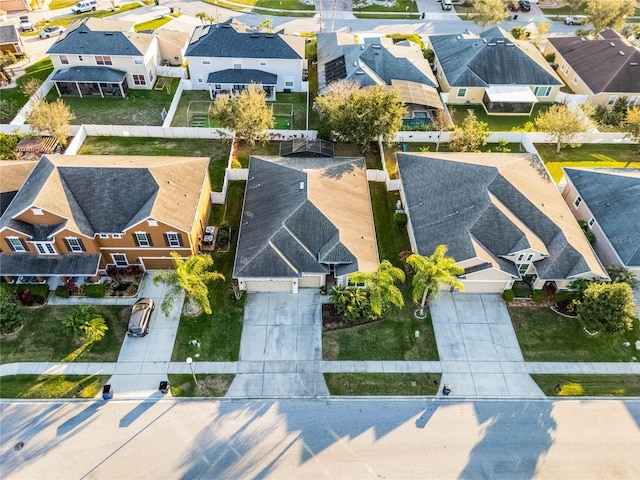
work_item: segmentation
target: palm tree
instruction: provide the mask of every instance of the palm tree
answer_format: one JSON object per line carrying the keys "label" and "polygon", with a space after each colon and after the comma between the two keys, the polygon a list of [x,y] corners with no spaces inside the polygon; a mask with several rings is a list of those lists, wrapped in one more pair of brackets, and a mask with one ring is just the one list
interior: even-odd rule
{"label": "palm tree", "polygon": [[351,275],[351,281],[355,283],[364,283],[369,297],[369,305],[373,314],[380,317],[385,309],[391,304],[401,308],[404,304],[404,300],[401,291],[394,284],[399,281],[405,282],[405,274],[401,269],[393,266],[388,260],[384,260],[379,266],[377,270],[371,274],[365,273],[358,273]]}
{"label": "palm tree", "polygon": [[89,305],[82,305],[75,309],[69,314],[62,319],[62,328],[67,335],[83,338],[89,344],[98,341],[103,338],[108,328],[103,317],[97,312],[93,306]]}
{"label": "palm tree", "polygon": [[192,301],[203,309],[208,314],[212,314],[209,298],[208,284],[212,281],[225,279],[224,275],[214,271],[208,271],[213,265],[213,260],[211,256],[206,254],[193,255],[184,260],[175,252],[170,253],[174,259],[176,266],[175,270],[159,272],[153,277],[154,284],[163,283],[169,286],[168,291],[163,300],[161,306],[162,310],[167,317],[170,313],[173,305],[184,293],[188,300]]}
{"label": "palm tree", "polygon": [[89,319],[83,326],[83,336],[87,343],[93,343],[98,341],[102,339],[105,335],[108,330],[108,328],[103,317],[101,316],[96,316]]}
{"label": "palm tree", "polygon": [[443,284],[463,290],[465,286],[455,277],[464,273],[464,268],[455,265],[455,260],[451,257],[446,257],[447,249],[447,245],[439,245],[431,256],[425,257],[418,254],[413,254],[408,257],[406,262],[414,268],[415,272],[412,282],[413,289],[412,294],[414,303],[422,296],[420,310],[417,316],[424,317],[424,309],[428,296],[438,297]]}

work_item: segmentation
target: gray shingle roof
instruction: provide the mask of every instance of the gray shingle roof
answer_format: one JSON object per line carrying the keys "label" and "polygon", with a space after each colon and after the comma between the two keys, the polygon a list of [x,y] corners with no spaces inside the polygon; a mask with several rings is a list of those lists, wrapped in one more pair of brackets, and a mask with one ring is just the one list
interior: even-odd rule
{"label": "gray shingle roof", "polygon": [[494,27],[484,32],[478,37],[469,38],[461,35],[436,35],[428,37],[443,72],[450,86],[484,87],[495,85],[562,85],[561,81],[535,61],[530,55],[541,55],[536,51],[525,52],[521,43],[512,39],[508,34],[498,27]]}
{"label": "gray shingle roof", "polygon": [[126,72],[107,67],[71,67],[55,71],[52,80],[61,82],[65,81],[114,83],[120,83],[126,79]]}
{"label": "gray shingle roof", "polygon": [[7,44],[20,43],[20,40],[18,32],[14,24],[12,23],[0,23],[0,44]]}
{"label": "gray shingle roof", "polygon": [[328,263],[350,264],[351,271],[357,271],[357,258],[339,242],[339,229],[308,199],[309,179],[308,172],[333,166],[342,167],[346,164],[361,163],[362,159],[281,157],[264,158],[252,157],[250,164],[233,277],[286,277],[291,278],[300,277],[304,273],[328,273]]}
{"label": "gray shingle roof", "polygon": [[548,40],[551,44],[586,84],[594,94],[603,92],[640,94],[640,50],[620,40],[612,39],[604,39],[592,40],[575,37],[555,37]]}
{"label": "gray shingle roof", "polygon": [[593,170],[565,168],[564,171],[578,191],[581,197],[604,232],[625,265],[636,267],[640,266],[640,170],[620,169]]}
{"label": "gray shingle roof", "polygon": [[[479,256],[473,242],[479,242],[493,257],[503,271],[518,276],[513,263],[500,257],[531,247],[527,234],[519,225],[523,224],[545,244],[549,257],[535,263],[539,277],[547,279],[562,279],[591,271],[582,255],[569,243],[562,230],[506,178],[502,175],[496,166],[467,163],[454,159],[432,158],[426,155],[397,154],[398,166],[418,253],[429,256],[440,243],[448,245],[450,255],[459,262]],[[514,217],[510,218],[499,207],[497,202]]]}
{"label": "gray shingle roof", "polygon": [[390,39],[366,38],[364,44],[354,44],[355,36],[335,33],[323,33],[317,35],[318,49],[319,89],[323,90],[332,80],[326,78],[325,71],[326,64],[340,57],[344,57],[345,71],[344,78],[358,82],[362,86],[370,86],[382,83],[391,86],[391,80],[405,80],[437,87],[437,83],[428,62],[422,58],[408,58],[402,55],[402,48],[409,53],[411,47],[394,45]]}
{"label": "gray shingle roof", "polygon": [[86,18],[72,23],[68,30],[48,49],[47,54],[107,55],[118,56],[141,56],[147,52],[140,51],[128,37],[128,35],[149,36],[149,34],[140,33],[134,34],[116,30],[109,31],[99,30],[92,30],[90,24],[90,18]]}
{"label": "gray shingle roof", "polygon": [[0,275],[15,276],[21,276],[25,275],[32,276],[93,276],[97,274],[101,254],[76,253],[59,256],[54,256],[36,255],[24,253],[0,253]]}
{"label": "gray shingle roof", "polygon": [[207,80],[208,83],[233,84],[245,84],[256,83],[264,85],[277,85],[277,75],[259,70],[255,69],[227,69],[209,73]]}
{"label": "gray shingle roof", "polygon": [[244,24],[233,19],[219,24],[215,25],[199,26],[195,28],[186,52],[186,56],[197,57],[221,57],[244,58],[284,59],[304,59],[304,38],[280,32],[272,33],[267,33],[251,30]]}

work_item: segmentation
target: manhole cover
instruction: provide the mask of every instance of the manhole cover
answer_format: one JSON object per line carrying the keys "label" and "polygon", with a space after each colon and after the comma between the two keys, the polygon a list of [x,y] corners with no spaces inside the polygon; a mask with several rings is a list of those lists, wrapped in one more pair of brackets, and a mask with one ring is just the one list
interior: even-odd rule
{"label": "manhole cover", "polygon": [[19,442],[14,446],[14,450],[18,451],[22,449],[24,447],[24,443],[23,442]]}

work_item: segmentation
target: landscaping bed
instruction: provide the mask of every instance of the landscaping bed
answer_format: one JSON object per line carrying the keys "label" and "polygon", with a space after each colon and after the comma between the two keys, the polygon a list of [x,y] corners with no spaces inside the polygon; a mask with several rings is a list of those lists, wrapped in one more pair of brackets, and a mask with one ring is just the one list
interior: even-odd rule
{"label": "landscaping bed", "polygon": [[25,399],[82,398],[94,398],[101,392],[103,385],[109,380],[110,375],[16,375],[2,377],[0,384],[0,398]]}
{"label": "landscaping bed", "polygon": [[193,376],[190,374],[169,374],[169,379],[171,394],[174,397],[224,397],[236,375],[231,374],[197,374],[198,385],[194,388]]}
{"label": "landscaping bed", "polygon": [[340,396],[369,396],[400,395],[405,396],[416,395],[420,396],[431,395],[437,395],[441,377],[441,373],[325,373],[324,375],[327,386],[331,395]]}
{"label": "landscaping bed", "polygon": [[29,307],[36,307],[46,304],[49,294],[49,288],[48,284],[10,284],[3,282],[0,285],[0,289],[13,297],[17,301],[24,306]]}

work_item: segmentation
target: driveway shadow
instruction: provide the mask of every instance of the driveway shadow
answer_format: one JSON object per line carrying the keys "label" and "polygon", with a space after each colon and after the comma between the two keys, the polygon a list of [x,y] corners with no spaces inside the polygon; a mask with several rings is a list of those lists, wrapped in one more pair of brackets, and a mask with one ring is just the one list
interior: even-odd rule
{"label": "driveway shadow", "polygon": [[104,403],[96,400],[95,402],[91,403],[83,410],[75,416],[71,418],[62,424],[57,428],[57,436],[62,436],[67,434],[82,424],[86,422],[89,418],[93,416]]}
{"label": "driveway shadow", "polygon": [[119,428],[126,428],[128,427],[147,411],[155,405],[161,397],[155,394],[146,399],[142,401],[122,418],[119,423]]}

